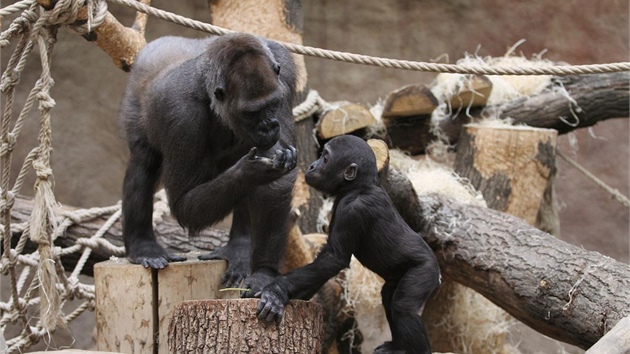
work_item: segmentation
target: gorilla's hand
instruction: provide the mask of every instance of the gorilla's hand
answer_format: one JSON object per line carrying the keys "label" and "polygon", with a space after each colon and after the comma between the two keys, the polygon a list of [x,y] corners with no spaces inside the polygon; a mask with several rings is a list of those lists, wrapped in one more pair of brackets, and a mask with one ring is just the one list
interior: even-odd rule
{"label": "gorilla's hand", "polygon": [[257,154],[258,150],[255,146],[250,150],[248,154],[239,161],[239,166],[244,174],[247,181],[253,181],[259,184],[264,184],[272,182],[281,177],[295,168],[297,164],[297,150],[292,146],[286,149],[278,149],[272,152],[271,150],[267,152],[274,154],[270,157]]}
{"label": "gorilla's hand", "polygon": [[264,288],[261,292],[255,295],[260,295],[260,301],[257,307],[257,315],[260,320],[268,322],[274,320],[279,324],[282,318],[285,307],[289,300],[287,293],[283,288],[279,282],[273,282]]}

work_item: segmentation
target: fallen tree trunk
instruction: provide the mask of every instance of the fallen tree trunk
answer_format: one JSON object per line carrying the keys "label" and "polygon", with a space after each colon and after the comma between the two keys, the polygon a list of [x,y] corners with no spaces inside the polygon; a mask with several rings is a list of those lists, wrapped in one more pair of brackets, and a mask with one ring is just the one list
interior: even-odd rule
{"label": "fallen tree trunk", "polygon": [[[499,110],[501,119],[512,118],[515,124],[524,124],[534,127],[556,129],[561,135],[579,128],[591,127],[601,121],[613,118],[629,118],[630,72],[619,72],[606,74],[588,75],[571,75],[552,78],[554,89],[526,98],[517,99],[499,107],[488,107],[487,110]],[[564,87],[568,95],[563,94],[558,88]],[[570,102],[568,97],[576,102]]]}
{"label": "fallen tree trunk", "polygon": [[[556,129],[559,134],[565,134],[577,129],[593,126],[601,121],[616,118],[630,118],[630,72],[618,72],[606,74],[576,75],[558,76],[552,78],[552,87],[538,94],[513,100],[499,105],[473,108],[468,112],[462,109],[456,114],[439,122],[440,137],[452,145],[458,142],[463,125],[476,121],[481,117],[489,116],[504,119],[510,118],[515,124],[524,124],[531,127]],[[406,123],[404,130],[409,135],[411,131],[417,137],[411,144],[404,134],[399,143],[394,135],[391,144],[416,153],[424,152],[429,143],[438,139],[427,122],[428,116],[414,116],[399,120]],[[562,88],[567,91],[564,94]]]}
{"label": "fallen tree trunk", "polygon": [[[182,227],[176,222],[167,220],[157,224],[154,230],[159,243],[173,253],[186,253],[192,251],[209,251],[219,247],[228,241],[228,230],[216,229],[206,229],[198,235],[189,237]],[[79,238],[90,238],[103,226],[111,214],[107,214],[70,226],[65,233],[55,240],[55,245],[63,248],[73,246]],[[32,201],[21,197],[17,197],[11,213],[13,223],[28,223],[33,207]],[[94,264],[109,259],[113,254],[104,249],[94,249],[81,273],[92,277]],[[106,231],[103,237],[114,245],[122,247],[123,245],[121,220],[119,220],[110,228]],[[73,253],[62,257],[62,262],[66,270],[72,270],[80,257],[81,253]],[[38,248],[33,242],[27,241],[24,252],[29,253],[34,251]],[[12,236],[12,247],[15,247],[22,233],[14,232]],[[76,208],[64,207],[61,212],[73,212]],[[116,256],[123,256],[121,253]]]}
{"label": "fallen tree trunk", "polygon": [[523,220],[501,212],[482,207],[457,203],[438,196],[425,196],[420,199],[415,215],[422,226],[424,237],[437,254],[443,276],[474,289],[524,323],[547,336],[587,349],[596,342],[622,318],[630,314],[630,266],[602,255],[562,241],[529,225]]}
{"label": "fallen tree trunk", "polygon": [[[406,205],[407,211],[404,215],[408,222],[422,231],[427,241],[437,254],[444,277],[467,286],[477,291],[521,321],[538,331],[550,337],[585,348],[594,344],[623,317],[630,315],[630,266],[601,255],[564,242],[529,225],[523,220],[495,210],[455,202],[440,196],[422,196],[417,203],[412,203],[415,193],[408,184],[391,181],[390,190],[394,190],[397,199],[402,199],[399,205]],[[56,241],[69,243],[85,234],[92,235],[84,230],[96,230],[104,219],[94,219],[92,225],[73,226]],[[30,213],[31,203],[18,199],[13,209],[14,220],[19,220]],[[167,235],[158,230],[158,237],[162,240],[171,240],[178,237],[187,239],[182,229],[171,225]],[[118,223],[106,234],[106,238],[115,240],[121,231]],[[214,236],[208,236],[209,244],[215,243]]]}

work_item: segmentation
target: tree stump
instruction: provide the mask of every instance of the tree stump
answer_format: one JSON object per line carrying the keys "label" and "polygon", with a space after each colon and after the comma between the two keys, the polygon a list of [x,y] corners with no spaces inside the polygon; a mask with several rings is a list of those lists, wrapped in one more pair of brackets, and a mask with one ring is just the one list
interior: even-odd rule
{"label": "tree stump", "polygon": [[189,254],[189,259],[184,262],[173,262],[166,268],[161,270],[147,269],[140,265],[131,264],[125,259],[98,263],[94,266],[96,299],[97,349],[103,351],[138,353],[170,353],[166,345],[169,319],[173,310],[181,301],[214,298],[239,297],[239,291],[230,291],[220,292],[220,280],[228,264],[224,261],[199,261],[194,254]]}
{"label": "tree stump", "polygon": [[545,190],[555,174],[555,153],[557,130],[511,126],[486,126],[475,124],[468,124],[464,129],[460,138],[455,162],[455,172],[462,177],[468,178],[474,187],[482,193],[488,207],[520,217],[532,225],[535,225]]}
{"label": "tree stump", "polygon": [[287,305],[283,318],[279,324],[259,321],[256,316],[256,308],[260,299],[234,299],[232,300],[207,300],[182,302],[175,308],[170,322],[168,340],[169,353],[301,353],[321,353],[323,337],[322,314],[321,306],[312,302],[293,300]]}

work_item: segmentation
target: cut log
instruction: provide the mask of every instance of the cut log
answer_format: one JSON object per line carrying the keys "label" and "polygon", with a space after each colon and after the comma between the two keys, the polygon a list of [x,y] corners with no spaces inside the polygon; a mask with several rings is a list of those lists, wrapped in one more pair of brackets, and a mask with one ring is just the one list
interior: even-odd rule
{"label": "cut log", "polygon": [[145,268],[141,266],[130,266],[122,260],[120,265],[116,266],[112,262],[104,272],[99,272],[99,266],[95,267],[96,310],[97,334],[97,349],[105,351],[153,353],[156,342],[155,334],[157,327],[153,314],[153,287],[154,281],[151,270]]}
{"label": "cut log", "polygon": [[[495,116],[502,119],[510,119],[516,124],[522,124],[534,127],[556,129],[560,135],[581,128],[592,126],[601,121],[614,118],[630,118],[630,73],[624,71],[618,73],[582,75],[572,75],[551,78],[553,85],[550,89],[538,94],[514,100],[497,106],[482,107],[474,107],[468,112],[463,110],[453,116],[438,122],[440,137],[452,145],[457,144],[463,126],[486,116]],[[428,121],[428,117],[412,116],[401,121],[384,119],[392,145],[415,154],[423,153],[428,145],[438,137],[431,132],[431,126]]]}
{"label": "cut log", "polygon": [[366,141],[374,153],[376,158],[377,170],[380,172],[389,165],[389,150],[387,144],[383,140],[377,139],[370,139]]}
{"label": "cut log", "polygon": [[422,196],[415,212],[416,222],[423,225],[422,230],[426,240],[436,253],[444,277],[474,289],[518,319],[532,328],[548,336],[586,349],[595,343],[623,317],[630,315],[630,267],[603,255],[564,242],[527,224],[524,220],[492,209],[458,203],[439,196]]}
{"label": "cut log", "polygon": [[386,128],[388,138],[391,142],[391,146],[402,150],[414,155],[424,153],[429,142],[435,141],[436,137],[431,131],[431,117],[428,113],[427,115],[421,115],[400,117],[388,118],[383,118],[383,122]]}
{"label": "cut log", "polygon": [[[433,94],[430,89],[423,85],[409,85],[390,93],[385,103],[382,115],[384,124],[387,129],[387,133],[392,146],[416,154],[424,153],[429,143],[438,139],[431,126],[431,114],[440,102]],[[447,102],[455,113],[461,110],[470,112],[471,109],[485,105],[492,88],[492,84],[486,76],[475,75],[469,80],[465,80],[462,87],[450,97]],[[447,138],[452,134],[459,134],[462,125],[468,123],[469,119],[463,117],[456,119],[448,119],[448,123],[441,127],[442,130],[455,130],[455,132],[443,132],[443,137]]]}
{"label": "cut log", "polygon": [[280,324],[260,322],[255,315],[259,299],[239,299],[237,300],[207,300],[182,302],[176,308],[171,318],[168,339],[169,352],[178,354],[195,353],[298,353],[321,353],[323,336],[321,307],[311,302],[292,300],[287,306]]}
{"label": "cut log", "polygon": [[344,101],[340,102],[331,102],[332,108],[324,112],[320,118],[316,128],[318,135],[322,139],[328,139],[355,131],[375,124],[376,120],[367,107],[357,104]]}
{"label": "cut log", "polygon": [[174,262],[162,270],[147,269],[140,265],[134,265],[123,259],[98,263],[95,267],[97,346],[99,350],[126,352],[146,352],[169,353],[167,345],[168,322],[172,312],[179,303],[185,300],[192,300],[212,298],[237,298],[241,294],[237,291],[220,291],[220,280],[227,266],[226,261],[198,261],[195,255],[189,255],[187,262]]}
{"label": "cut log", "polygon": [[481,192],[489,207],[520,217],[535,226],[544,193],[555,174],[555,153],[557,130],[506,126],[487,126],[471,124],[464,127],[458,146],[454,167],[456,173],[460,176],[468,179],[475,189]]}
{"label": "cut log", "polygon": [[485,75],[472,75],[469,80],[465,80],[462,88],[452,96],[449,103],[453,111],[455,111],[463,108],[485,106],[492,89],[492,83]]}
{"label": "cut log", "polygon": [[438,100],[427,86],[421,84],[417,85],[408,85],[401,88],[390,93],[385,101],[383,110],[382,117],[386,118],[408,116],[426,115],[431,114],[438,105]]}

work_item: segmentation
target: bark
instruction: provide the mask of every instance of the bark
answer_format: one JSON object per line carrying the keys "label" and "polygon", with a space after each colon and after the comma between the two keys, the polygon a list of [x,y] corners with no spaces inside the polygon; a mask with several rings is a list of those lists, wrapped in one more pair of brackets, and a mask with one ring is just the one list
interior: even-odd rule
{"label": "bark", "polygon": [[[556,129],[561,135],[579,128],[592,126],[601,121],[613,118],[629,118],[630,76],[629,72],[614,73],[590,75],[572,75],[560,77],[554,77],[552,80],[554,87],[563,86],[576,104],[571,104],[566,96],[555,90],[512,101],[501,107],[489,107],[489,109],[501,111],[500,118],[512,118],[515,124],[525,124],[535,127]],[[578,117],[573,117],[573,112]]]}
{"label": "bark", "polygon": [[[195,236],[189,237],[182,227],[174,221],[167,220],[157,224],[154,229],[158,242],[171,252],[178,253],[186,253],[192,251],[210,251],[226,243],[228,239],[228,231],[217,229],[208,229]],[[91,238],[107,220],[110,215],[105,215],[69,227],[66,232],[55,240],[55,245],[63,248],[73,246],[79,238]],[[29,221],[33,206],[32,200],[17,197],[11,213],[13,223],[24,223]],[[91,276],[93,275],[93,267],[95,263],[109,259],[113,255],[108,251],[101,248],[94,249],[81,273]],[[121,221],[119,220],[105,232],[103,238],[109,241],[116,246],[123,246]],[[72,270],[80,257],[80,252],[62,256],[62,263],[67,270]],[[36,245],[28,240],[24,252],[32,252],[36,250]],[[12,237],[12,248],[16,245],[22,233],[17,231]],[[71,212],[77,209],[70,207],[63,207],[58,213]]]}
{"label": "bark", "polygon": [[333,108],[324,112],[317,123],[316,130],[320,139],[330,139],[334,137],[353,132],[375,124],[376,120],[367,107],[357,104],[343,101],[341,102],[331,102]]}
{"label": "bark", "polygon": [[564,242],[529,225],[523,220],[495,210],[469,205],[460,204],[438,196],[422,196],[415,215],[425,238],[436,253],[444,277],[474,289],[524,323],[547,336],[585,348],[594,344],[622,318],[630,314],[630,267],[600,254]]}
{"label": "bark", "polygon": [[278,324],[260,322],[255,315],[259,299],[240,299],[236,300],[211,300],[187,301],[179,304],[171,317],[168,339],[169,353],[237,353],[241,352],[254,353],[321,353],[323,335],[321,306],[310,302],[292,300],[287,306],[282,321]]}
{"label": "bark", "polygon": [[454,165],[455,172],[460,176],[469,180],[473,187],[481,192],[489,207],[517,216],[535,226],[544,194],[555,174],[555,151],[557,132],[551,129],[545,129],[503,126],[488,126],[469,124],[462,132]]}
{"label": "bark", "polygon": [[[108,12],[102,24],[82,37],[95,44],[110,56],[117,67],[128,72],[131,68],[139,51],[147,44],[144,35],[147,19],[147,14],[138,13],[132,28],[126,27],[119,22],[112,14]],[[87,20],[88,16],[87,6],[83,6],[79,11],[77,23],[83,23]],[[48,10],[52,9],[55,5],[57,1],[53,0],[38,0],[38,3]],[[150,0],[137,0],[145,4],[150,4]]]}
{"label": "bark", "polygon": [[[626,72],[604,74],[572,75],[552,78],[552,87],[544,92],[504,103],[496,106],[477,107],[473,106],[468,112],[464,109],[459,110],[454,109],[454,115],[439,122],[440,137],[453,146],[458,143],[463,125],[487,116],[497,116],[502,119],[511,118],[515,124],[524,124],[532,127],[556,129],[560,135],[577,129],[593,126],[601,121],[616,118],[628,118],[630,114],[630,73]],[[390,134],[393,145],[415,154],[425,152],[427,145],[439,138],[434,132],[430,131],[429,116],[425,114],[395,118],[393,126],[394,135]],[[563,86],[570,97],[560,91]]]}

